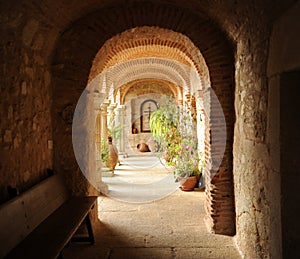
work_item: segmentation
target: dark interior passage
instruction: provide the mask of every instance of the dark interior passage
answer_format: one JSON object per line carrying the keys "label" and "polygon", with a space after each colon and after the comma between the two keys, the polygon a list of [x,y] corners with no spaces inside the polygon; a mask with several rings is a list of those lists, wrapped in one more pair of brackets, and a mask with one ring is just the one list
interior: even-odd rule
{"label": "dark interior passage", "polygon": [[284,73],[281,77],[281,87],[280,91],[281,101],[281,152],[281,181],[282,205],[281,209],[282,217],[282,236],[283,258],[295,258],[295,255],[299,255],[300,251],[299,243],[300,239],[299,230],[300,232],[300,224],[299,220],[300,212],[300,197],[299,193],[300,173],[299,156],[300,136],[299,132],[300,124],[300,109],[299,105],[300,87],[300,71]]}

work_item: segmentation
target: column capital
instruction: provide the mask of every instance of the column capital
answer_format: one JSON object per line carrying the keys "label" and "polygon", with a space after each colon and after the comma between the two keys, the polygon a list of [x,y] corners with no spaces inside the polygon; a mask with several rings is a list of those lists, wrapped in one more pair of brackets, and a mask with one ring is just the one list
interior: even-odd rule
{"label": "column capital", "polygon": [[126,106],[124,105],[118,105],[116,108],[116,113],[119,114],[123,114],[123,113],[125,110]]}
{"label": "column capital", "polygon": [[124,105],[118,104],[117,109],[124,110],[125,110],[126,106]]}
{"label": "column capital", "polygon": [[109,107],[113,108],[113,109],[117,107],[117,103],[110,103],[110,106]]}
{"label": "column capital", "polygon": [[109,105],[111,102],[109,99],[104,99],[103,104]]}
{"label": "column capital", "polygon": [[114,111],[117,105],[118,104],[112,103],[108,106],[107,105],[107,109],[111,115],[112,114],[113,114]]}
{"label": "column capital", "polygon": [[108,108],[109,103],[105,102],[103,102],[100,107],[102,108],[100,109],[107,111],[107,106]]}
{"label": "column capital", "polygon": [[101,109],[101,105],[103,101],[104,97],[103,98],[103,94],[99,93],[94,93],[94,107],[96,110],[100,110]]}

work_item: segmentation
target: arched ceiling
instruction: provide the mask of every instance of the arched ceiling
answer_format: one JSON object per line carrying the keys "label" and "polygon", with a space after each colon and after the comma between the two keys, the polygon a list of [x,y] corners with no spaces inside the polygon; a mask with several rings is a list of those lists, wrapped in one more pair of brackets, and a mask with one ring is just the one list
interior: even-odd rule
{"label": "arched ceiling", "polygon": [[123,32],[108,40],[98,52],[93,62],[93,65],[91,69],[90,78],[92,78],[103,71],[117,64],[128,60],[146,57],[153,57],[174,60],[187,66],[195,68],[202,77],[207,81],[209,81],[209,73],[205,61],[198,48],[194,45],[190,39],[181,33],[170,30],[157,27],[144,26],[142,27],[137,27]]}
{"label": "arched ceiling", "polygon": [[197,90],[201,90],[203,86],[196,70],[191,67],[173,60],[164,59],[152,57],[153,58],[142,58],[130,60],[116,65],[105,71],[91,81],[90,86],[94,89],[107,94],[110,92],[110,88],[112,87],[116,89],[125,85],[132,81],[143,79],[163,80],[170,82],[175,85],[182,87],[185,92],[196,94]]}
{"label": "arched ceiling", "polygon": [[[130,0],[64,0],[53,2],[53,0],[34,0],[30,1],[24,0],[18,1],[5,1],[5,5],[1,4],[2,14],[8,14],[11,10],[15,10],[17,15],[13,17],[6,17],[16,25],[19,18],[26,15],[25,10],[30,10],[30,17],[39,17],[39,19],[55,29],[59,33],[64,32],[73,22],[101,9],[106,9],[105,13],[108,13],[116,7],[122,10],[126,8],[134,10],[134,7],[138,5],[150,6],[154,3],[158,5],[166,5],[193,13],[200,16],[205,16],[213,20],[234,39],[239,35],[242,29],[249,21],[248,17],[250,13],[257,13],[258,19],[263,19],[267,22],[273,20],[284,10],[293,4],[296,0],[286,0],[264,1],[258,0],[250,1],[246,0],[234,1],[230,0],[226,1],[198,0],[155,0],[146,1]],[[112,16],[107,22],[108,24],[119,17]],[[164,15],[169,15],[167,8]],[[183,15],[181,18],[189,19]],[[154,12],[158,11],[155,8]]]}
{"label": "arched ceiling", "polygon": [[[134,28],[142,27],[161,28],[183,35],[191,41],[201,53],[209,71],[209,80],[213,89],[223,96],[232,96],[234,92],[233,73],[234,48],[232,43],[220,28],[203,13],[199,14],[184,8],[178,8],[175,6],[157,2],[130,2],[126,5],[115,6],[109,9],[103,9],[93,13],[71,24],[68,30],[64,32],[56,43],[55,50],[52,57],[52,82],[57,103],[65,103],[78,98],[77,96],[86,86],[91,71],[92,63],[100,49],[112,38]],[[195,55],[190,51],[184,51],[180,47],[172,49],[173,45],[167,45],[177,56],[176,62],[186,56],[190,58],[185,61],[192,65]],[[143,78],[149,78],[153,77],[153,72],[148,71]],[[73,93],[69,95],[68,99],[60,93],[62,89],[65,92]],[[178,72],[173,72],[173,78],[178,76]],[[161,78],[169,81],[170,76]],[[140,77],[132,77],[131,81],[140,78]],[[187,85],[191,84],[186,78],[184,81],[188,81]],[[154,74],[159,75],[158,70]],[[158,35],[154,33],[154,38]],[[126,73],[130,73],[128,69]],[[201,82],[201,85],[206,85]],[[160,74],[166,74],[166,72]]]}
{"label": "arched ceiling", "polygon": [[149,94],[147,93],[156,94],[164,94],[170,96],[174,96],[177,100],[177,98],[182,99],[181,92],[178,86],[175,85],[167,81],[162,80],[148,79],[141,79],[133,81],[132,81],[122,86],[122,88],[117,90],[120,94],[120,103],[123,104],[125,103],[126,96],[132,92],[134,92],[137,94]]}
{"label": "arched ceiling", "polygon": [[[116,89],[133,81],[141,79],[148,79],[169,81],[174,84],[182,87],[184,92],[191,92],[192,87],[194,93],[203,87],[198,73],[202,76],[202,81],[207,83],[203,84],[209,86],[209,72],[203,57],[197,47],[193,44],[189,38],[180,33],[169,30],[156,27],[143,26],[128,30],[119,34],[108,40],[98,52],[93,62],[90,75],[90,82],[102,73],[104,75],[99,77],[97,85],[99,91],[109,93],[111,87]],[[193,87],[190,83],[194,83]]]}

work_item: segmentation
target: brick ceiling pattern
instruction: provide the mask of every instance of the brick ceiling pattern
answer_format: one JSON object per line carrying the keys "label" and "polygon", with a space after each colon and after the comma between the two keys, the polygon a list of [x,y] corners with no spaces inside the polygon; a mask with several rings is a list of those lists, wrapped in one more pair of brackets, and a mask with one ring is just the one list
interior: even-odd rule
{"label": "brick ceiling pattern", "polygon": [[95,57],[91,71],[90,78],[98,74],[104,70],[117,64],[129,60],[138,58],[151,57],[163,58],[177,61],[188,66],[195,68],[201,76],[208,80],[208,70],[204,59],[199,50],[188,37],[180,33],[171,30],[154,27],[145,26],[141,27],[137,27],[126,31],[115,36],[107,41],[99,51]]}
{"label": "brick ceiling pattern", "polygon": [[[113,85],[114,88],[117,88],[132,81],[140,79],[158,79],[168,81],[176,85],[183,87],[186,91],[190,92],[192,87],[195,91],[195,89],[200,90],[202,86],[199,76],[197,77],[197,72],[188,66],[173,60],[164,59],[154,57],[150,58],[142,58],[130,60],[119,64],[103,72],[105,76],[106,82],[106,86],[109,87]],[[100,86],[102,84],[97,84]],[[196,77],[198,80],[195,80]],[[193,85],[190,83],[193,82]]]}

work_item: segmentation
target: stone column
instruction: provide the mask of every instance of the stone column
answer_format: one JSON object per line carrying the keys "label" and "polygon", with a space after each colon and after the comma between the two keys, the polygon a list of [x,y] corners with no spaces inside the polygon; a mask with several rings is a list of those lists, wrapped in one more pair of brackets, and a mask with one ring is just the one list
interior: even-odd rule
{"label": "stone column", "polygon": [[[111,103],[107,108],[108,113],[107,114],[107,120],[108,126],[114,126],[115,122],[114,123],[115,113],[114,111],[117,105],[116,103]],[[113,140],[114,142],[114,139]]]}
{"label": "stone column", "polygon": [[95,149],[96,170],[96,180],[98,189],[101,193],[106,194],[108,193],[108,187],[102,180],[102,173],[101,171],[102,167],[101,154],[101,150],[102,124],[102,103],[104,98],[102,93],[94,93],[94,101],[95,121],[95,126],[94,124],[95,130],[95,143],[96,151]]}
{"label": "stone column", "polygon": [[[94,95],[94,99],[95,119],[95,137],[96,153],[95,151],[96,157],[96,171],[97,173],[101,173],[101,104],[103,100],[103,99],[100,93],[95,93]],[[101,179],[101,174],[100,176],[100,181]]]}
{"label": "stone column", "polygon": [[119,154],[125,156],[125,142],[124,129],[125,109],[125,105],[118,105],[117,109],[116,110],[116,117],[117,121],[116,122],[120,127],[120,136],[117,144],[118,146]]}
{"label": "stone column", "polygon": [[[95,135],[96,153],[96,162],[101,160],[101,104],[103,100],[103,99],[100,93],[95,93],[94,95],[94,99],[95,117]],[[99,172],[98,167],[97,165],[97,172]]]}
{"label": "stone column", "polygon": [[107,108],[110,102],[110,101],[106,99],[101,105],[101,138],[105,139],[106,141],[107,137]]}
{"label": "stone column", "polygon": [[[89,185],[87,192],[93,193],[95,189],[91,186],[96,184],[96,177],[95,144],[95,134],[94,130],[95,122],[94,99],[94,93],[87,90],[85,90],[82,94],[77,104],[76,111],[73,116],[72,133],[72,140],[74,153],[78,164],[83,174],[88,180],[92,185]],[[81,189],[75,190],[80,193],[84,190],[84,184]],[[79,182],[78,178],[77,182],[73,182],[72,184],[77,186]],[[77,179],[73,178],[75,181]]]}

